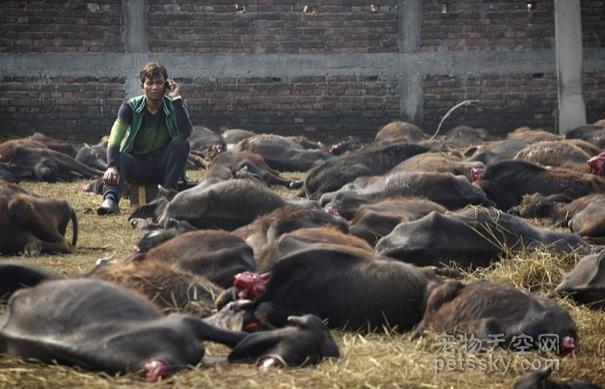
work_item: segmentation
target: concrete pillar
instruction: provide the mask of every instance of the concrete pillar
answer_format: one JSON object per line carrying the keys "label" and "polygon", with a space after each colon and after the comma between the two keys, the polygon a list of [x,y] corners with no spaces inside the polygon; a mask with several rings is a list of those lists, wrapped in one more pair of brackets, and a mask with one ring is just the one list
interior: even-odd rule
{"label": "concrete pillar", "polygon": [[122,9],[124,17],[124,25],[122,39],[124,46],[124,50],[126,54],[133,54],[137,61],[130,61],[126,66],[124,70],[127,74],[127,78],[124,87],[127,98],[142,94],[138,73],[140,69],[145,63],[149,61],[148,56],[149,51],[147,27],[148,23],[149,4],[147,0],[122,0]]}
{"label": "concrete pillar", "polygon": [[570,130],[586,123],[586,110],[582,92],[582,72],[583,58],[582,41],[580,0],[555,0],[555,31],[556,53],[556,67],[558,84],[558,101],[559,105],[558,128],[559,133],[563,134]]}
{"label": "concrete pillar", "polygon": [[422,74],[425,70],[414,66],[413,58],[416,53],[418,48],[422,17],[422,5],[421,0],[399,0],[399,38],[398,43],[400,55],[400,69],[399,78],[400,100],[400,116],[402,120],[414,122],[422,117],[423,92],[422,81]]}

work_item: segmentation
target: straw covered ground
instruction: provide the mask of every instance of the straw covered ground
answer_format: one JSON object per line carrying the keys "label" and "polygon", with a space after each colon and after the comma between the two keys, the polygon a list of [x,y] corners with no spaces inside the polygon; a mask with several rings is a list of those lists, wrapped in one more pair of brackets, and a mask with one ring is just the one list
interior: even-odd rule
{"label": "straw covered ground", "polygon": [[[7,357],[0,357],[0,387],[120,387],[143,386],[150,388],[168,386],[173,387],[252,388],[257,387],[280,388],[362,388],[393,388],[406,387],[429,388],[463,388],[473,386],[481,387],[508,388],[521,373],[550,364],[556,371],[553,376],[563,380],[582,379],[605,386],[605,313],[578,306],[568,299],[558,299],[571,312],[579,327],[580,339],[575,354],[561,357],[552,354],[493,352],[479,353],[466,352],[462,344],[453,352],[444,346],[442,335],[430,335],[418,341],[410,341],[407,334],[395,334],[386,329],[382,332],[366,334],[332,331],[343,356],[337,360],[328,360],[315,367],[308,368],[261,371],[254,366],[221,364],[196,366],[153,384],[146,383],[134,375],[114,377],[63,366],[27,362]],[[130,208],[127,200],[121,202],[121,215],[99,218],[93,211],[100,202],[100,197],[82,192],[82,180],[71,183],[22,183],[25,189],[43,196],[67,199],[77,211],[80,225],[79,243],[73,254],[29,258],[16,256],[10,257],[32,265],[48,267],[68,275],[76,275],[90,269],[99,257],[122,258],[130,254],[139,234],[126,223]],[[467,281],[487,278],[506,284],[528,289],[540,295],[545,295],[553,289],[579,258],[575,254],[553,256],[545,250],[509,256],[490,268],[463,275]],[[207,344],[207,353],[213,356],[227,355],[227,349]],[[190,177],[200,179],[204,172],[190,172]],[[282,195],[295,195],[281,190]]]}

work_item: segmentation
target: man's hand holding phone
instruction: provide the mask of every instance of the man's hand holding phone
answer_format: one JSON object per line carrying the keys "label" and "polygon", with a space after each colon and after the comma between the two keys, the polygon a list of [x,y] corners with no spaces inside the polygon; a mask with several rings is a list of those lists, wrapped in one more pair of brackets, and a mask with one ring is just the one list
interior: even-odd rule
{"label": "man's hand holding phone", "polygon": [[181,84],[177,83],[174,79],[168,79],[167,82],[168,86],[167,91],[168,89],[168,96],[172,98],[174,98],[181,95]]}

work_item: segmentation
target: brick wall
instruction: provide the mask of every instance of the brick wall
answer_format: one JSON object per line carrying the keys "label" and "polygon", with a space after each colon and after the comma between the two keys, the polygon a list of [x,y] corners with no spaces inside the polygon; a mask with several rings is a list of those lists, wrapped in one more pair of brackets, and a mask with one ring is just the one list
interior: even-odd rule
{"label": "brick wall", "polygon": [[73,1],[15,1],[3,0],[1,5],[0,20],[0,52],[20,53],[33,52],[116,52],[123,51],[121,40],[122,22],[121,0],[106,0],[95,2]]}
{"label": "brick wall", "polygon": [[[332,54],[397,55],[409,38],[406,22],[406,3],[400,0],[367,1],[353,0],[264,0],[248,1],[226,0],[195,1],[191,0],[148,0],[147,39],[150,57],[158,53],[169,53],[186,63],[187,55],[221,54],[282,55],[296,62],[294,54],[328,57]],[[353,133],[373,135],[377,128],[392,120],[408,120],[402,107],[406,104],[407,83],[397,69],[342,75],[318,67],[311,76],[302,77],[290,72],[288,77],[258,77],[252,68],[245,77],[179,75],[184,85],[184,96],[194,124],[203,124],[216,130],[222,127],[237,127],[290,134],[302,132],[313,138],[338,137]],[[121,101],[133,90],[127,79],[136,75],[136,71],[103,77],[104,69],[98,68],[89,77],[44,77],[45,71],[16,77],[0,71],[0,138],[42,130],[50,135],[92,141],[109,130]],[[554,129],[557,98],[554,65],[551,70],[507,74],[493,72],[488,68],[474,74],[438,72],[430,68],[419,69],[421,102],[415,123],[430,133],[435,129],[440,119],[452,106],[465,99],[479,99],[480,110],[470,107],[456,112],[445,122],[444,129],[462,123],[485,128],[494,133],[502,133],[524,124]],[[422,0],[417,52],[423,55],[439,55],[449,52],[493,53],[502,50],[525,52],[554,48],[554,6],[552,1],[537,1],[534,11],[527,11],[527,1],[509,0],[492,1],[478,0]],[[0,1],[0,55],[38,53],[41,57],[55,53],[127,53],[125,47],[126,19],[122,0],[49,0],[45,1]],[[605,0],[582,0],[583,45],[588,49],[605,48]],[[585,74],[583,81],[589,123],[605,116],[605,72],[592,71]],[[313,6],[313,14],[302,13],[305,5]],[[236,10],[235,4],[245,6],[245,12]],[[441,13],[443,3],[447,3],[447,13]]]}
{"label": "brick wall", "polygon": [[583,79],[583,86],[587,115],[587,122],[592,123],[605,118],[605,72],[592,72],[590,73],[585,73]]}
{"label": "brick wall", "polygon": [[29,77],[2,77],[0,85],[0,115],[2,119],[2,135],[27,136],[36,131],[64,139],[96,140],[109,131],[116,117],[118,108],[125,96],[123,90],[124,79],[116,78],[70,77],[53,77],[49,78]]}
{"label": "brick wall", "polygon": [[476,106],[462,107],[450,115],[442,126],[442,131],[455,125],[464,124],[488,129],[491,133],[503,135],[518,127],[528,125],[534,127],[543,127],[553,132],[555,125],[555,116],[552,111],[557,101],[556,78],[554,74],[535,73],[502,76],[491,74],[484,74],[449,77],[445,76],[428,76],[424,79],[425,101],[423,109],[425,119],[425,131],[433,132],[447,111],[461,101],[470,99],[479,101]]}
{"label": "brick wall", "polygon": [[[230,127],[242,127],[286,134],[304,133],[312,138],[322,139],[340,136],[344,133],[367,136],[388,121],[396,120],[399,116],[398,80],[392,77],[332,76],[315,76],[311,77],[279,78],[275,77],[261,78],[227,78],[218,80],[198,79],[187,79],[183,80],[187,96],[187,107],[194,124],[203,123],[211,128]],[[338,116],[335,121],[335,111]]]}
{"label": "brick wall", "polygon": [[[149,27],[149,43],[151,52],[198,53],[294,53],[298,54],[355,52],[360,53],[397,52],[398,14],[397,1],[383,1],[382,12],[372,12],[369,1],[322,0],[310,2],[289,0],[239,1],[214,1],[209,4],[197,1],[168,2],[161,0],[150,0]],[[305,4],[311,4],[313,10],[310,15],[303,12]],[[234,9],[237,4],[245,7],[245,11]]]}
{"label": "brick wall", "polygon": [[[475,0],[455,1],[426,0],[422,2],[423,12],[422,28],[420,36],[420,51],[449,50],[469,50],[501,48],[520,49],[538,49],[554,47],[554,1],[545,1],[537,2],[535,10],[528,11],[526,1],[512,0],[490,1]],[[447,4],[447,13],[442,13],[443,4]]]}

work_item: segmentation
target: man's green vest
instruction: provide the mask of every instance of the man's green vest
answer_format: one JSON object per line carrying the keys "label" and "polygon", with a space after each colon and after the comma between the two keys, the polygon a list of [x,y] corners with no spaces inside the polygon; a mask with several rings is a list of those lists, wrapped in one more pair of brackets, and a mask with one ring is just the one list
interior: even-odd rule
{"label": "man's green vest", "polygon": [[[127,102],[133,110],[133,114],[132,123],[128,129],[120,147],[120,151],[129,153],[132,149],[134,140],[141,126],[142,120],[144,116],[145,102],[145,95],[141,95],[130,99]],[[163,96],[163,100],[162,108],[166,117],[166,125],[172,138],[178,137],[178,134],[175,110],[171,98],[167,96]]]}

